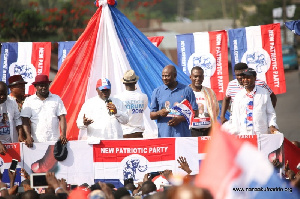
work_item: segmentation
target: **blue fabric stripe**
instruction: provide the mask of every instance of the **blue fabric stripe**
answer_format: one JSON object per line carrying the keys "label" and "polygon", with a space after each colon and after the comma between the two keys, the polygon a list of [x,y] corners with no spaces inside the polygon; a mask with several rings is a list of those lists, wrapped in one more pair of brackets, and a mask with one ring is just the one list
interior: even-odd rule
{"label": "blue fabric stripe", "polygon": [[[170,64],[174,65],[177,69],[177,81],[183,84],[188,85],[190,82],[189,77],[177,66],[168,58],[156,47],[152,44],[146,36],[141,32],[116,8],[110,6],[112,16],[117,33],[131,67],[136,73],[140,78],[138,82],[142,92],[146,94],[149,100],[154,89],[163,84],[161,77],[162,70],[166,65]],[[149,101],[147,105],[150,105],[150,100]]]}
{"label": "blue fabric stripe", "polygon": [[[8,82],[8,78],[10,77],[9,72],[9,66],[13,63],[17,61],[18,55],[18,43],[2,43],[1,54],[1,65],[0,69],[1,81]],[[4,65],[4,55],[5,55],[7,59],[6,60],[7,66],[6,64],[6,69],[3,69]],[[6,73],[6,78],[4,78],[4,76]]]}
{"label": "blue fabric stripe", "polygon": [[[242,57],[243,55],[247,50],[246,30],[245,28],[240,28],[238,29],[232,29],[228,30],[229,41],[230,47],[231,59],[232,69],[233,75],[234,73],[234,65],[237,63],[241,62]],[[237,57],[235,55],[234,44],[234,40],[238,41],[237,42],[237,46],[238,50]],[[238,62],[234,61],[238,58]],[[235,74],[234,77],[235,79]]]}
{"label": "blue fabric stripe", "polygon": [[68,54],[74,45],[76,41],[67,41],[65,42],[58,42],[58,70],[60,69],[63,59],[63,53],[64,49],[66,51],[66,55],[68,55]]}
{"label": "blue fabric stripe", "polygon": [[194,35],[190,33],[191,34],[187,34],[177,35],[177,47],[178,63],[179,67],[189,76],[190,75],[190,71],[188,71],[188,60],[191,55],[195,52],[194,37]]}

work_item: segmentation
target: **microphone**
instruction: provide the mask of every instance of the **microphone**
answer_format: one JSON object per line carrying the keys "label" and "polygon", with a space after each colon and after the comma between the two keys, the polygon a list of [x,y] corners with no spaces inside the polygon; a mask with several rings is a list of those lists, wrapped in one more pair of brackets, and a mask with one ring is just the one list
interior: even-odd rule
{"label": "microphone", "polygon": [[[112,100],[111,99],[107,99],[106,98],[105,103],[108,104],[112,103]],[[114,110],[110,110],[110,108],[108,112],[109,115],[113,115],[114,114]]]}

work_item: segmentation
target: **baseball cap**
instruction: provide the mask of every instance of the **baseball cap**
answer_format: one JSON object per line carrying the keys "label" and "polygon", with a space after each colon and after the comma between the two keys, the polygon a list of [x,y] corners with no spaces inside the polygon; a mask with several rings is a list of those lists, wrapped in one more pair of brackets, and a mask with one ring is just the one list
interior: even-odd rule
{"label": "baseball cap", "polygon": [[97,81],[96,88],[98,88],[100,90],[107,89],[111,89],[111,85],[110,81],[106,78],[102,78],[104,79],[100,79]]}
{"label": "baseball cap", "polygon": [[243,75],[254,76],[256,76],[256,71],[254,69],[250,68],[246,69],[242,72],[244,73],[240,73]]}

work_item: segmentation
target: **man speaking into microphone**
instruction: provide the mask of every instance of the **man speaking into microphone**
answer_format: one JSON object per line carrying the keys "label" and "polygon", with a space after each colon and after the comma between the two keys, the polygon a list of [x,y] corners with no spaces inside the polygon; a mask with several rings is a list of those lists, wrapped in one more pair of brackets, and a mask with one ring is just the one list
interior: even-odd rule
{"label": "man speaking into microphone", "polygon": [[83,104],[77,119],[77,124],[78,128],[83,129],[87,129],[87,139],[88,143],[95,144],[99,143],[101,139],[119,139],[123,138],[123,133],[122,129],[121,124],[126,124],[128,121],[128,115],[127,110],[122,101],[116,98],[110,98],[111,90],[111,83],[107,78],[97,80],[96,90],[99,95],[89,99]]}

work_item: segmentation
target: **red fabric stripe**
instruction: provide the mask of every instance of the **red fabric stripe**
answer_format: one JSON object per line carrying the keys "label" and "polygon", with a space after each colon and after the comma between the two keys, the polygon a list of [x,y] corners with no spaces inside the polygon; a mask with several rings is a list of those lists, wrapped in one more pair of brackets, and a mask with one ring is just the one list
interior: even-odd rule
{"label": "red fabric stripe", "polygon": [[[210,43],[210,53],[215,57],[216,61],[216,70],[214,74],[211,78],[211,89],[216,93],[217,99],[218,100],[222,100],[225,96],[227,86],[229,81],[228,72],[228,57],[227,38],[227,34],[225,30],[220,31],[208,32],[209,33]],[[218,41],[217,39],[217,35],[221,40],[221,44],[219,39]]]}
{"label": "red fabric stripe", "polygon": [[[270,56],[271,61],[270,63],[270,67],[266,74],[266,80],[268,85],[272,90],[275,94],[279,94],[287,92],[286,91],[286,85],[285,80],[283,63],[282,56],[281,34],[280,31],[280,24],[276,24],[262,25],[261,28],[262,41],[262,45],[263,49],[267,51]],[[276,52],[276,58],[270,54]],[[274,41],[273,42],[271,38],[273,37],[272,35],[274,35],[274,39]],[[274,34],[273,34],[270,30],[272,30]],[[279,81],[276,81],[278,77]],[[273,50],[271,49],[275,49],[275,51]],[[271,47],[274,46],[275,48]]]}
{"label": "red fabric stripe", "polygon": [[[49,76],[50,69],[51,49],[51,42],[33,42],[32,45],[32,53],[31,62],[34,66],[36,69],[37,75],[42,74],[48,75]],[[32,85],[30,85],[29,89],[28,94],[32,95],[35,94],[36,90],[34,86]]]}
{"label": "red fabric stripe", "polygon": [[66,108],[67,112],[66,118],[67,120],[67,138],[70,140],[77,140],[79,131],[76,122],[77,117],[80,110],[82,106],[85,101],[86,91],[91,68],[97,36],[102,10],[102,7],[100,7],[93,16],[90,20],[85,30],[79,38],[67,56],[54,80],[50,89],[52,93],[59,95],[62,99]]}

